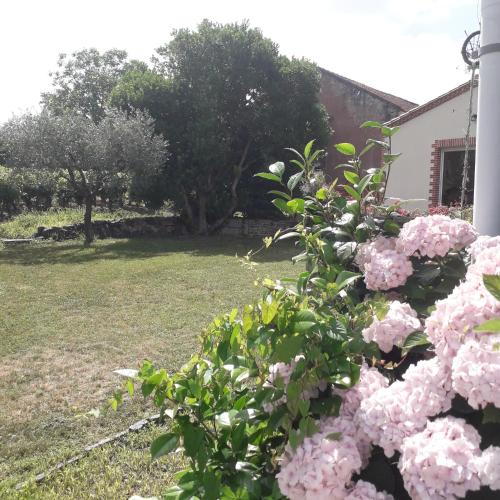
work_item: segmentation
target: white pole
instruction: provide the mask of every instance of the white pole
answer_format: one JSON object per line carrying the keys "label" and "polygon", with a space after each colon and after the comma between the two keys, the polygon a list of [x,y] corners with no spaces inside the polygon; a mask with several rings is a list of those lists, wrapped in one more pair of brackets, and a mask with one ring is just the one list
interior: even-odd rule
{"label": "white pole", "polygon": [[477,139],[476,150],[473,222],[480,234],[493,236],[500,235],[500,0],[481,0],[481,13],[482,21],[481,28],[480,71],[478,101]]}

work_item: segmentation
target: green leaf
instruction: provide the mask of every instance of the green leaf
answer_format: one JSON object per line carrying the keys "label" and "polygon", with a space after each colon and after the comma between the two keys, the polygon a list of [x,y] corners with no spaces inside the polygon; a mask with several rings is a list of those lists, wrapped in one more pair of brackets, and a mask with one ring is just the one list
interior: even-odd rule
{"label": "green leaf", "polygon": [[195,457],[199,451],[200,447],[202,444],[204,436],[204,431],[199,427],[189,424],[184,426],[183,431],[183,443],[185,452],[187,456],[191,457]]}
{"label": "green leaf", "polygon": [[275,352],[273,354],[273,362],[290,362],[295,356],[301,352],[303,344],[303,337],[299,336],[288,336],[286,337],[281,337],[276,344],[275,348]]}
{"label": "green leaf", "polygon": [[310,141],[309,141],[305,147],[304,152],[304,156],[307,160],[308,159],[313,145],[315,141],[314,139]]}
{"label": "green leaf", "polygon": [[304,170],[305,169],[304,164],[299,161],[295,159],[293,159],[289,162],[296,166],[302,170]]}
{"label": "green leaf", "polygon": [[350,156],[354,156],[356,153],[356,149],[354,145],[350,143],[340,143],[335,145],[336,150],[342,154]]}
{"label": "green leaf", "polygon": [[370,183],[373,176],[372,174],[369,174],[362,178],[357,188],[357,192],[361,194],[362,194],[365,189],[369,183]]}
{"label": "green leaf", "polygon": [[268,169],[272,174],[274,174],[281,179],[285,170],[285,166],[283,162],[279,161],[269,166]]}
{"label": "green leaf", "polygon": [[391,163],[401,156],[401,153],[396,153],[398,154],[385,154],[383,155],[383,159],[384,163]]}
{"label": "green leaf", "polygon": [[498,300],[500,300],[500,275],[483,275],[483,282],[487,290]]}
{"label": "green leaf", "polygon": [[474,330],[476,332],[499,333],[500,331],[500,318],[495,318],[486,321],[475,327]]}
{"label": "green leaf", "polygon": [[382,124],[380,122],[376,121],[366,121],[359,127],[362,128],[381,128],[382,126]]}
{"label": "green leaf", "polygon": [[222,500],[238,500],[240,497],[236,495],[230,487],[231,486],[226,485],[224,487],[223,485],[221,492],[222,492],[221,499]]}
{"label": "green leaf", "polygon": [[389,150],[390,147],[389,144],[384,141],[377,140],[373,139],[368,139],[367,143],[377,145],[383,148],[384,149]]}
{"label": "green leaf", "polygon": [[336,281],[337,286],[338,284],[338,290],[342,289],[362,276],[360,273],[358,273],[347,271],[343,271],[337,276]]}
{"label": "green leaf", "polygon": [[[289,148],[284,148],[292,152],[303,161],[305,161],[305,159],[296,149],[288,147]],[[291,160],[291,164],[292,163],[298,160]],[[300,168],[304,168],[303,166]]]}
{"label": "green leaf", "polygon": [[352,196],[356,201],[360,201],[361,199],[361,197],[359,193],[352,187],[348,185],[342,185],[342,186],[348,194]]}
{"label": "green leaf", "polygon": [[294,429],[292,429],[289,434],[289,443],[292,448],[292,449],[296,449],[303,440],[304,436],[301,435],[300,431],[298,431]]}
{"label": "green leaf", "polygon": [[279,210],[285,214],[291,214],[292,212],[290,208],[288,207],[287,203],[284,199],[280,198],[276,198],[272,200],[272,202]]}
{"label": "green leaf", "polygon": [[207,500],[216,500],[219,498],[220,482],[216,475],[210,471],[204,471],[203,476],[203,484],[205,492],[204,499]]}
{"label": "green leaf", "polygon": [[382,126],[380,129],[383,136],[388,137],[392,137],[399,129],[399,127],[394,127]]}
{"label": "green leaf", "polygon": [[289,207],[291,213],[303,213],[304,211],[305,203],[303,199],[299,198],[295,198],[287,202],[287,206]]}
{"label": "green leaf", "polygon": [[175,486],[169,487],[163,494],[163,498],[166,500],[178,500],[180,497],[184,492],[184,490],[180,487],[176,485]]}
{"label": "green leaf", "polygon": [[278,237],[277,240],[278,241],[284,240],[297,237],[300,237],[300,233],[296,232],[288,232],[290,233],[286,233]]}
{"label": "green leaf", "polygon": [[288,194],[281,191],[273,190],[272,190],[267,193],[276,195],[281,196],[288,201],[289,200],[291,199],[291,196]]}
{"label": "green leaf", "polygon": [[348,242],[339,246],[337,249],[337,254],[340,259],[344,261],[352,257],[357,247],[357,246],[356,242]]}
{"label": "green leaf", "polygon": [[384,223],[383,227],[386,232],[392,235],[398,235],[400,231],[400,226],[395,222],[391,220],[387,219]]}
{"label": "green leaf", "polygon": [[306,417],[308,414],[310,405],[310,401],[308,400],[300,400],[298,404],[298,406],[300,413],[303,416],[301,417]]}
{"label": "green leaf", "polygon": [[327,196],[327,190],[324,188],[320,188],[316,193],[316,197],[319,201],[323,201],[326,200]]}
{"label": "green leaf", "polygon": [[281,182],[281,177],[278,176],[274,174],[265,172],[260,172],[262,173],[258,173],[254,174],[254,177],[258,177],[262,178],[279,182]]}
{"label": "green leaf", "polygon": [[359,154],[359,157],[361,157],[371,150],[374,146],[374,144],[372,143],[368,143],[361,151]]}
{"label": "green leaf", "polygon": [[200,384],[194,379],[189,379],[188,382],[189,388],[191,392],[192,395],[197,398],[201,398],[201,391],[202,389]]}
{"label": "green leaf", "polygon": [[357,184],[359,181],[359,176],[356,172],[348,171],[347,170],[343,172],[343,174],[347,181],[351,183],[352,184]]}
{"label": "green leaf", "polygon": [[296,322],[293,324],[293,328],[294,332],[299,333],[303,333],[308,331],[312,329],[316,324],[315,322],[307,321],[298,321],[300,322]]}
{"label": "green leaf", "polygon": [[236,417],[238,413],[238,411],[234,409],[230,410],[231,411],[221,413],[221,414],[216,416],[215,418],[218,425],[224,428],[228,428],[232,427]]}
{"label": "green leaf", "polygon": [[419,346],[429,345],[430,343],[426,336],[424,332],[417,331],[408,335],[405,340],[402,346],[403,353],[407,352],[413,348]]}
{"label": "green leaf", "polygon": [[232,430],[231,435],[231,446],[234,451],[239,451],[245,449],[247,444],[246,437],[246,422],[242,421]]}
{"label": "green leaf", "polygon": [[288,189],[292,192],[295,188],[302,178],[304,173],[305,172],[301,171],[291,176],[288,181],[287,184]]}
{"label": "green leaf", "polygon": [[132,379],[128,379],[126,384],[127,390],[131,398],[134,394],[134,384]]}
{"label": "green leaf", "polygon": [[263,324],[267,325],[272,322],[272,321],[276,315],[279,308],[279,304],[276,300],[266,301],[261,301],[261,309]]}
{"label": "green leaf", "polygon": [[176,449],[179,442],[179,436],[173,433],[168,433],[160,436],[153,441],[150,447],[150,450],[152,458],[155,459],[167,454]]}
{"label": "green leaf", "polygon": [[492,423],[496,423],[496,424],[500,423],[500,409],[496,407],[491,404],[489,404],[484,408],[483,413],[483,418],[482,422],[483,424]]}
{"label": "green leaf", "polygon": [[441,272],[439,267],[435,267],[431,265],[426,265],[416,272],[414,275],[418,280],[420,282],[424,284],[428,284],[432,282],[436,278],[440,275]]}
{"label": "green leaf", "polygon": [[338,441],[341,439],[342,435],[342,433],[340,432],[334,432],[327,435],[326,438],[332,441]]}
{"label": "green leaf", "polygon": [[294,322],[310,321],[315,322],[316,320],[316,316],[314,312],[308,309],[304,309],[299,311],[294,315]]}

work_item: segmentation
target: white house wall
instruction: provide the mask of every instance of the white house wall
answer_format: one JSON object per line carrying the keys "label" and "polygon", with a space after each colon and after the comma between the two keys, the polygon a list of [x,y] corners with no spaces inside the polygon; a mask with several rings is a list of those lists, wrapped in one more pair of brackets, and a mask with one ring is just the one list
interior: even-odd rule
{"label": "white house wall", "polygon": [[[400,158],[395,161],[391,171],[387,189],[387,196],[404,200],[419,200],[404,205],[410,208],[418,208],[424,210],[428,208],[428,204],[430,181],[432,144],[438,140],[465,138],[468,117],[469,93],[466,92],[400,125],[400,129],[392,139],[392,153],[402,153]],[[477,105],[477,88],[474,88],[474,96],[473,113],[476,113]],[[473,121],[471,129],[471,136],[475,136],[475,124]]]}

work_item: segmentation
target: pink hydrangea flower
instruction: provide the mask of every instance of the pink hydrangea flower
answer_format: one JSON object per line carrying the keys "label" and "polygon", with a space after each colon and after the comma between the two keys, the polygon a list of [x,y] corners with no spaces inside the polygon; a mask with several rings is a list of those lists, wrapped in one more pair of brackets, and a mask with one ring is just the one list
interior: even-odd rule
{"label": "pink hydrangea flower", "polygon": [[405,284],[407,280],[413,273],[413,268],[412,264],[407,257],[395,250],[385,250],[374,255],[370,261],[365,264],[364,276],[366,287],[370,290],[388,290],[392,288],[396,288]]}
{"label": "pink hydrangea flower", "polygon": [[349,492],[345,498],[345,500],[393,500],[394,497],[384,491],[382,492],[377,491],[374,485],[368,482],[362,480],[358,480],[355,484],[353,488],[349,490]]}
{"label": "pink hydrangea flower", "polygon": [[[457,286],[447,298],[436,302],[434,310],[425,322],[425,328],[428,338],[434,345],[436,353],[444,363],[451,365],[452,361],[458,350],[466,338],[478,338],[473,332],[473,328],[490,319],[500,316],[500,303],[485,287],[482,281],[476,273],[479,267],[485,267],[482,261],[477,261],[475,270],[471,265],[466,281]],[[481,253],[481,255],[487,255],[492,248]]]}
{"label": "pink hydrangea flower", "polygon": [[359,245],[356,256],[355,261],[363,272],[366,263],[370,262],[375,254],[379,253],[385,250],[396,250],[396,238],[393,237],[389,238],[379,235],[372,240],[365,243]]}
{"label": "pink hydrangea flower", "polygon": [[475,262],[469,266],[466,276],[466,280],[477,280],[482,281],[485,274],[490,275],[500,275],[500,246],[494,246],[492,247],[485,248],[476,254]]}
{"label": "pink hydrangea flower", "polygon": [[[312,436],[306,438],[294,451],[288,444],[281,459],[281,468],[277,476],[278,483],[281,493],[291,500],[314,500],[318,499],[331,500],[342,500],[346,498],[347,488],[351,482],[352,475],[360,471],[362,463],[355,438],[357,431],[351,420],[339,418],[328,418],[320,422],[320,431]],[[340,433],[340,437],[330,435],[334,433]]]}
{"label": "pink hydrangea flower", "polygon": [[449,416],[429,422],[423,431],[406,438],[402,444],[399,465],[406,489],[410,496],[415,499],[446,500],[461,498],[469,491],[474,491],[480,489],[480,481],[476,461],[480,453],[479,445],[481,438],[475,428],[468,424],[462,419]]}
{"label": "pink hydrangea flower", "polygon": [[404,285],[413,272],[413,266],[408,258],[396,250],[396,239],[377,236],[374,240],[360,245],[355,261],[364,273],[365,284],[369,290],[387,290]]}
{"label": "pink hydrangea flower", "polygon": [[482,452],[482,454],[476,459],[476,464],[481,482],[483,486],[488,486],[493,490],[500,490],[500,447],[491,446]]}
{"label": "pink hydrangea flower", "polygon": [[417,313],[413,310],[409,304],[398,302],[400,301],[393,301],[389,303],[389,309],[385,317],[380,320],[374,316],[372,323],[366,328],[362,332],[363,337],[366,342],[375,341],[383,352],[390,352],[394,345],[401,346],[404,341],[409,334],[421,328],[421,324],[417,317]]}
{"label": "pink hydrangea flower", "polygon": [[436,256],[444,256],[451,250],[459,250],[471,244],[477,237],[477,232],[471,224],[459,219],[453,219],[444,215],[433,215],[424,217],[418,217],[404,224],[401,230],[396,243],[397,250],[408,256],[417,256],[421,257],[426,256],[432,258]]}
{"label": "pink hydrangea flower", "polygon": [[484,333],[477,340],[473,338],[467,340],[458,350],[457,354],[452,363],[452,384],[454,390],[468,400],[469,404],[474,408],[484,408],[489,402],[500,408],[500,335]]}
{"label": "pink hydrangea flower", "polygon": [[376,368],[370,367],[365,363],[361,366],[360,377],[358,383],[351,388],[346,390],[335,388],[332,389],[332,394],[340,396],[342,399],[342,404],[339,413],[341,417],[353,417],[358,409],[362,400],[372,395],[378,390],[388,386],[388,379],[381,374]]}
{"label": "pink hydrangea flower", "polygon": [[391,457],[395,451],[400,449],[404,439],[424,429],[428,418],[448,410],[451,406],[451,376],[449,368],[439,362],[438,357],[428,360],[424,360],[408,368],[404,375],[402,381],[397,381],[385,388],[379,389],[369,397],[361,401],[360,407],[355,416],[355,421],[359,426],[360,430],[375,444],[382,447],[386,456]]}
{"label": "pink hydrangea flower", "polygon": [[488,248],[496,248],[500,250],[500,236],[493,237],[484,235],[479,237],[469,246],[468,250],[467,250],[473,262],[477,259],[479,254],[484,250]]}

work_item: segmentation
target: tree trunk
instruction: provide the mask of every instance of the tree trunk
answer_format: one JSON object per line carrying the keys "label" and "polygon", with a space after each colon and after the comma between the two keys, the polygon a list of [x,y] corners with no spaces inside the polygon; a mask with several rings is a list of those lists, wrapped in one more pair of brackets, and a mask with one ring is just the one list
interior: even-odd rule
{"label": "tree trunk", "polygon": [[198,196],[199,207],[198,212],[198,234],[203,235],[208,234],[208,227],[206,213],[207,197],[205,193],[200,193]]}
{"label": "tree trunk", "polygon": [[181,192],[184,204],[185,213],[187,217],[188,226],[190,231],[194,231],[194,217],[193,210],[191,206],[189,198],[184,190],[181,190]]}
{"label": "tree trunk", "polygon": [[84,225],[85,245],[90,245],[94,239],[92,224],[92,219],[93,197],[89,192],[85,197]]}
{"label": "tree trunk", "polygon": [[238,204],[238,193],[237,189],[242,175],[248,166],[249,165],[245,166],[245,162],[247,157],[251,141],[250,139],[246,145],[242,154],[239,164],[234,167],[233,172],[233,178],[230,189],[231,195],[231,201],[227,210],[223,216],[222,216],[212,224],[210,228],[210,232],[214,232],[221,228],[225,223],[233,214]]}

